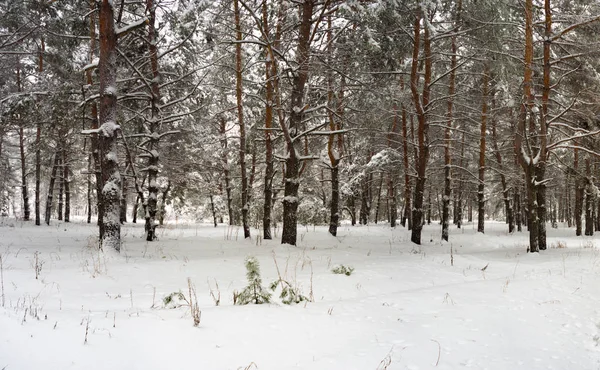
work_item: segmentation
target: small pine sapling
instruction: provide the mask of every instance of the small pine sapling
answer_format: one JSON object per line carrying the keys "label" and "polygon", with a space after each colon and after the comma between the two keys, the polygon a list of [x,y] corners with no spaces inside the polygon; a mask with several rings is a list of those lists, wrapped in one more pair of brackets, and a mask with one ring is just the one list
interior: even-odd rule
{"label": "small pine sapling", "polygon": [[245,264],[247,272],[247,276],[248,284],[241,292],[234,294],[234,304],[240,305],[244,305],[252,303],[259,304],[270,303],[271,295],[267,290],[262,287],[262,280],[260,274],[260,269],[258,260],[254,257],[248,257]]}

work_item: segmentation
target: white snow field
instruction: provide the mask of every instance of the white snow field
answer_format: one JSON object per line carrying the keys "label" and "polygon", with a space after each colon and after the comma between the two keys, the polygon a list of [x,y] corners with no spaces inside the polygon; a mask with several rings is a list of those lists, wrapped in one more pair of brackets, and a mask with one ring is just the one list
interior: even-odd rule
{"label": "white snow field", "polygon": [[[159,241],[148,243],[143,239],[143,225],[123,226],[124,246],[122,253],[93,250],[96,227],[82,223],[54,223],[49,227],[3,219],[0,228],[0,246],[4,303],[0,310],[0,370],[49,369],[257,369],[261,370],[312,369],[330,370],[409,369],[600,369],[600,241],[593,237],[575,237],[573,228],[548,229],[548,250],[538,254],[526,254],[527,232],[508,235],[506,224],[487,222],[485,235],[477,233],[469,223],[461,230],[452,227],[449,243],[440,243],[440,225],[425,226],[421,247],[409,243],[410,232],[401,227],[392,230],[384,225],[340,226],[338,238],[329,236],[325,227],[300,227],[298,247],[284,246],[277,241],[256,240],[257,230],[253,228],[253,240],[241,240],[241,229],[207,225],[169,225],[158,230]],[[233,305],[233,292],[246,286],[245,257],[254,255],[259,260],[265,288],[278,277],[274,255],[282,277],[315,301],[288,306],[280,303],[241,306]],[[189,307],[166,308],[161,300],[168,294],[180,291],[189,298],[187,278],[195,284],[201,316],[200,326],[194,328]],[[336,263],[355,268],[350,276],[332,274],[331,269]],[[216,298],[221,297],[217,307],[210,293],[209,283]]]}

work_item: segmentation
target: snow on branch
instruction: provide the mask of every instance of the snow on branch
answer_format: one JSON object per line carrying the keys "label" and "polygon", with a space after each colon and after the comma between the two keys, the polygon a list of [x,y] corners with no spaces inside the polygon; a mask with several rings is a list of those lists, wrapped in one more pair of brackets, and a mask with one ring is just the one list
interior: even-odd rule
{"label": "snow on branch", "polygon": [[134,30],[140,28],[149,23],[149,19],[145,17],[141,19],[125,26],[120,28],[117,28],[115,31],[117,37],[121,37]]}

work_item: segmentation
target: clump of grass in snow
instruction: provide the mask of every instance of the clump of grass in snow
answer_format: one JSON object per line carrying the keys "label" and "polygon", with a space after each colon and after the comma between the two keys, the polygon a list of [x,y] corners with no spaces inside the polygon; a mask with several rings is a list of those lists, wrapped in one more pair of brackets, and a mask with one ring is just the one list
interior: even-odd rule
{"label": "clump of grass in snow", "polygon": [[342,274],[348,276],[350,276],[353,272],[355,267],[347,266],[343,265],[337,265],[332,268],[332,272],[335,274]]}

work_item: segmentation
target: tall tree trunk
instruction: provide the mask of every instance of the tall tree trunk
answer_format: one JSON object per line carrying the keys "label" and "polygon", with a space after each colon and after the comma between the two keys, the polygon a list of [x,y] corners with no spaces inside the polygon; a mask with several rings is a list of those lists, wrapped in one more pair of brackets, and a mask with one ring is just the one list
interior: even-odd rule
{"label": "tall tree trunk", "polygon": [[380,179],[379,184],[377,188],[377,197],[375,213],[374,218],[374,223],[377,224],[378,222],[380,212],[381,200],[381,193],[383,185],[383,173],[380,173]]}
{"label": "tall tree trunk", "polygon": [[234,225],[234,220],[232,202],[232,192],[229,165],[227,155],[228,142],[226,130],[226,123],[225,119],[222,115],[220,118],[220,125],[221,145],[223,149],[223,172],[225,185],[226,199],[229,222],[230,226]]}
{"label": "tall tree trunk", "polygon": [[169,178],[166,187],[162,193],[161,202],[160,208],[158,214],[159,225],[163,225],[166,212],[166,206],[167,198],[171,189],[172,185],[172,184]]}
{"label": "tall tree trunk", "polygon": [[449,80],[449,84],[447,106],[447,124],[444,133],[444,191],[442,199],[442,212],[441,216],[442,232],[442,240],[449,241],[449,215],[450,201],[452,194],[452,187],[451,148],[451,131],[453,120],[453,111],[455,88],[457,61],[457,56],[456,33],[459,29],[460,19],[460,15],[462,8],[462,0],[458,0],[457,5],[454,22],[455,32],[451,38],[451,60]]}
{"label": "tall tree trunk", "polygon": [[61,221],[63,220],[64,190],[64,162],[62,158],[63,156],[64,158],[64,148],[61,154],[62,154],[61,161],[59,165],[59,184],[58,199],[57,214],[57,218],[60,222]]}
{"label": "tall tree trunk", "polygon": [[24,131],[22,123],[18,130],[19,138],[20,159],[21,163],[21,187],[22,191],[23,211],[23,221],[30,221],[30,213],[29,196],[27,180],[26,156],[25,149],[25,144]]}
{"label": "tall tree trunk", "polygon": [[488,84],[489,78],[489,68],[486,61],[485,63],[482,81],[482,108],[481,119],[480,142],[479,151],[478,192],[477,196],[478,200],[478,232],[484,233],[485,217],[485,200],[484,196],[485,184],[485,161],[486,141],[486,137],[488,113],[488,92],[489,88]]}
{"label": "tall tree trunk", "polygon": [[[404,227],[408,226],[408,230],[412,230],[412,217],[411,194],[410,169],[409,164],[408,134],[408,127],[406,107],[402,103],[402,129],[403,151],[404,179],[404,210],[402,218],[402,226]],[[405,85],[402,82],[402,87]]]}
{"label": "tall tree trunk", "polygon": [[299,202],[298,193],[300,182],[300,158],[298,158],[298,152],[295,147],[296,135],[301,131],[304,114],[304,100],[305,86],[308,79],[310,52],[310,38],[314,4],[315,0],[306,0],[301,3],[300,21],[296,54],[298,68],[292,80],[292,85],[289,121],[289,130],[285,126],[284,133],[287,150],[287,156],[285,162],[285,183],[283,205],[283,223],[281,244],[296,245],[297,233],[297,211]]}
{"label": "tall tree trunk", "polygon": [[128,186],[128,182],[127,177],[124,176],[122,180],[122,195],[120,203],[120,223],[123,224],[127,222],[127,208]]}
{"label": "tall tree trunk", "polygon": [[249,208],[248,195],[248,181],[245,156],[246,154],[246,131],[244,119],[242,96],[243,91],[242,78],[242,57],[241,42],[243,41],[240,18],[240,13],[238,0],[233,0],[236,35],[237,42],[235,46],[236,72],[236,95],[238,122],[240,130],[240,143],[239,156],[241,179],[242,222],[244,233],[244,238],[250,238],[250,227],[248,217]]}
{"label": "tall tree trunk", "polygon": [[[64,222],[70,222],[70,202],[71,196],[69,170],[67,150],[66,147],[63,151],[63,169],[64,195],[65,199],[64,200]],[[67,145],[65,142],[65,147]]]}
{"label": "tall tree trunk", "polygon": [[209,196],[210,198],[211,211],[213,218],[214,227],[217,227],[218,223],[217,222],[217,216],[215,208],[214,199],[212,192]]}
{"label": "tall tree trunk", "polygon": [[48,193],[47,198],[45,212],[45,223],[50,226],[50,220],[52,211],[53,199],[54,187],[57,173],[60,161],[60,152],[57,151],[55,154],[54,163],[52,168],[51,173],[48,189]]}
{"label": "tall tree trunk", "polygon": [[428,132],[427,111],[429,108],[430,86],[432,71],[432,60],[430,40],[428,27],[424,27],[424,38],[423,43],[425,71],[422,93],[419,93],[418,88],[419,73],[418,72],[420,43],[420,33],[421,13],[420,9],[416,14],[414,26],[414,42],[411,75],[411,89],[413,101],[417,113],[418,123],[418,156],[416,164],[417,176],[416,180],[414,197],[413,226],[411,237],[411,241],[416,244],[421,244],[421,238],[423,214],[423,204],[426,179],[426,169],[429,157],[429,147]]}
{"label": "tall tree trunk", "polygon": [[576,139],[575,143],[574,154],[574,162],[573,166],[575,174],[575,198],[574,215],[576,230],[576,236],[582,236],[582,219],[583,207],[584,189],[582,177],[579,173],[579,151],[577,148],[578,143]]}
{"label": "tall tree trunk", "polygon": [[103,186],[102,191],[102,198],[104,209],[102,222],[104,229],[101,242],[103,247],[113,248],[120,252],[121,244],[121,225],[119,221],[121,190],[121,177],[118,165],[117,132],[120,128],[117,124],[117,116],[116,75],[117,71],[116,60],[117,34],[115,33],[113,1],[109,0],[101,0],[99,7],[99,29],[100,51],[99,63],[100,83],[99,132]]}
{"label": "tall tree trunk", "polygon": [[589,156],[587,156],[585,162],[586,170],[585,189],[584,187],[585,195],[585,236],[592,236],[594,232],[593,215],[594,202],[593,199],[594,197],[592,187],[593,186],[592,181],[591,167],[590,160]]}
{"label": "tall tree trunk", "polygon": [[92,211],[92,184],[90,175],[92,166],[92,156],[88,154],[88,165],[87,186],[87,223],[91,223]]}

